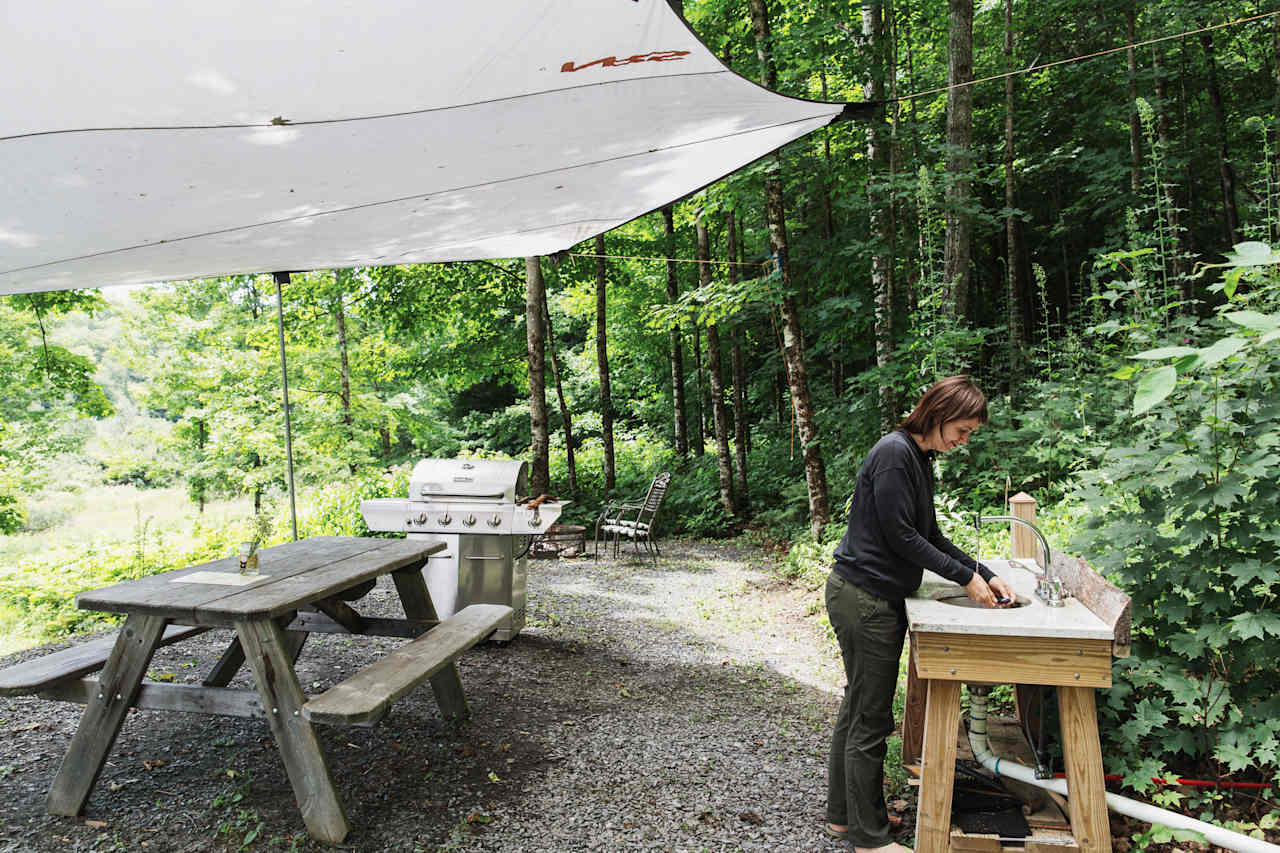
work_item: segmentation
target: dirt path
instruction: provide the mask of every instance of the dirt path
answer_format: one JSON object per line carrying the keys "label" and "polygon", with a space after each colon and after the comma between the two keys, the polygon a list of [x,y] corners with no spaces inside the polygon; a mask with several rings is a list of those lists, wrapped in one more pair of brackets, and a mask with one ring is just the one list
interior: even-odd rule
{"label": "dirt path", "polygon": [[[839,700],[840,666],[805,595],[770,578],[761,553],[732,545],[671,543],[656,566],[638,559],[531,561],[529,627],[511,644],[481,646],[459,664],[474,717],[455,726],[441,721],[428,689],[410,694],[378,728],[319,730],[353,828],[343,849],[366,851],[817,851],[849,849],[822,836],[826,742]],[[129,716],[83,819],[46,816],[43,799],[79,717],[79,706],[24,698],[0,700],[0,851],[141,850],[154,851],[327,849],[308,840],[267,727],[258,721],[139,711]],[[315,692],[341,679],[399,641],[326,635],[311,640],[298,664],[304,688]],[[151,675],[195,682],[216,658],[226,638],[206,635],[158,654]],[[395,612],[394,592],[382,585],[361,604],[369,613]]]}

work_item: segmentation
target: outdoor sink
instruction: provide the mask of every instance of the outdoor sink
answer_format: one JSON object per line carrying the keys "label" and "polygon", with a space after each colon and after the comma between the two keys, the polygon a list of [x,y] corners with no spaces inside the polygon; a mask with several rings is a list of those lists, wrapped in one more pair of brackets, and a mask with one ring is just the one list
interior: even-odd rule
{"label": "outdoor sink", "polygon": [[1049,607],[1034,595],[1039,569],[1031,559],[984,559],[986,566],[1009,583],[1015,595],[1015,604],[1009,607],[985,608],[969,600],[964,588],[927,570],[915,595],[906,599],[905,606],[909,629],[913,634],[922,633],[982,636],[1113,640],[1113,630],[1076,598],[1068,598],[1062,607]]}
{"label": "outdoor sink", "polygon": [[[950,590],[934,594],[933,600],[940,603],[959,607],[988,609],[983,605],[972,600],[962,588],[961,590]],[[1030,603],[1030,599],[1021,595],[1016,595],[1014,600],[1011,604],[991,609],[999,611],[1004,610],[1010,610],[1026,606]]]}

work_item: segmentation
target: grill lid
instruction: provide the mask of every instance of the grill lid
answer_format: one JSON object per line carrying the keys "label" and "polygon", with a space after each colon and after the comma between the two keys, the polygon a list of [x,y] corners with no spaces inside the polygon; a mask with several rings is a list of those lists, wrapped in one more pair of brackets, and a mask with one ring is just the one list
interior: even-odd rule
{"label": "grill lid", "polygon": [[490,498],[514,502],[516,496],[527,492],[527,463],[518,460],[470,459],[425,459],[418,462],[412,472],[409,487],[409,499],[440,497]]}

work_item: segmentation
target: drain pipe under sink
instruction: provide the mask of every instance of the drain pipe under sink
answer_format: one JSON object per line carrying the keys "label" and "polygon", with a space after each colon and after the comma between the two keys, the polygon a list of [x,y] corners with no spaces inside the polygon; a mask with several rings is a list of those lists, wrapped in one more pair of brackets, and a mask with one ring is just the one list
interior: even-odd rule
{"label": "drain pipe under sink", "polygon": [[[1188,830],[1200,833],[1213,845],[1243,853],[1280,853],[1280,846],[1145,803],[1108,792],[1106,796],[1107,804],[1112,810],[1148,823],[1154,823],[1175,829]],[[968,739],[975,758],[981,765],[998,776],[1003,775],[1069,797],[1067,782],[1062,779],[1039,779],[1032,768],[998,757],[993,753],[988,739],[986,721],[987,689],[978,688],[969,690],[970,715]]]}

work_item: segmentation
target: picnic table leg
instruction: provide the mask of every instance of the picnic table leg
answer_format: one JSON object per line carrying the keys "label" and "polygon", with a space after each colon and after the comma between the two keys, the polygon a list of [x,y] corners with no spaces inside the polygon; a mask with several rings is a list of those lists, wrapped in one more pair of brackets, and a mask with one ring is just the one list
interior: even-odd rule
{"label": "picnic table leg", "polygon": [[[202,686],[217,687],[226,687],[238,672],[245,662],[245,655],[240,639],[236,635],[224,651],[220,658],[202,682]],[[309,634],[303,631],[287,631],[287,636],[290,661],[296,661]],[[288,621],[293,621],[291,616]]]}
{"label": "picnic table leg", "polygon": [[[421,568],[408,568],[391,573],[407,618],[419,620],[437,620],[437,615],[421,572]],[[429,678],[439,708],[446,718],[463,719],[470,715],[465,696],[455,662],[450,661],[448,665]]]}
{"label": "picnic table leg", "polygon": [[135,699],[148,665],[163,633],[166,620],[161,617],[135,614],[129,616],[117,637],[114,647],[100,674],[97,694],[91,696],[47,797],[47,809],[50,814],[74,816],[81,812],[99,776],[129,708]]}
{"label": "picnic table leg", "polygon": [[350,826],[313,726],[300,712],[306,701],[293,667],[293,656],[297,648],[278,623],[267,620],[236,623],[236,630],[257,683],[266,715],[276,741],[307,829],[314,838],[329,843],[339,843],[346,837]]}
{"label": "picnic table leg", "polygon": [[232,640],[210,672],[202,681],[203,686],[218,687],[226,687],[245,662],[244,649],[238,636]]}

